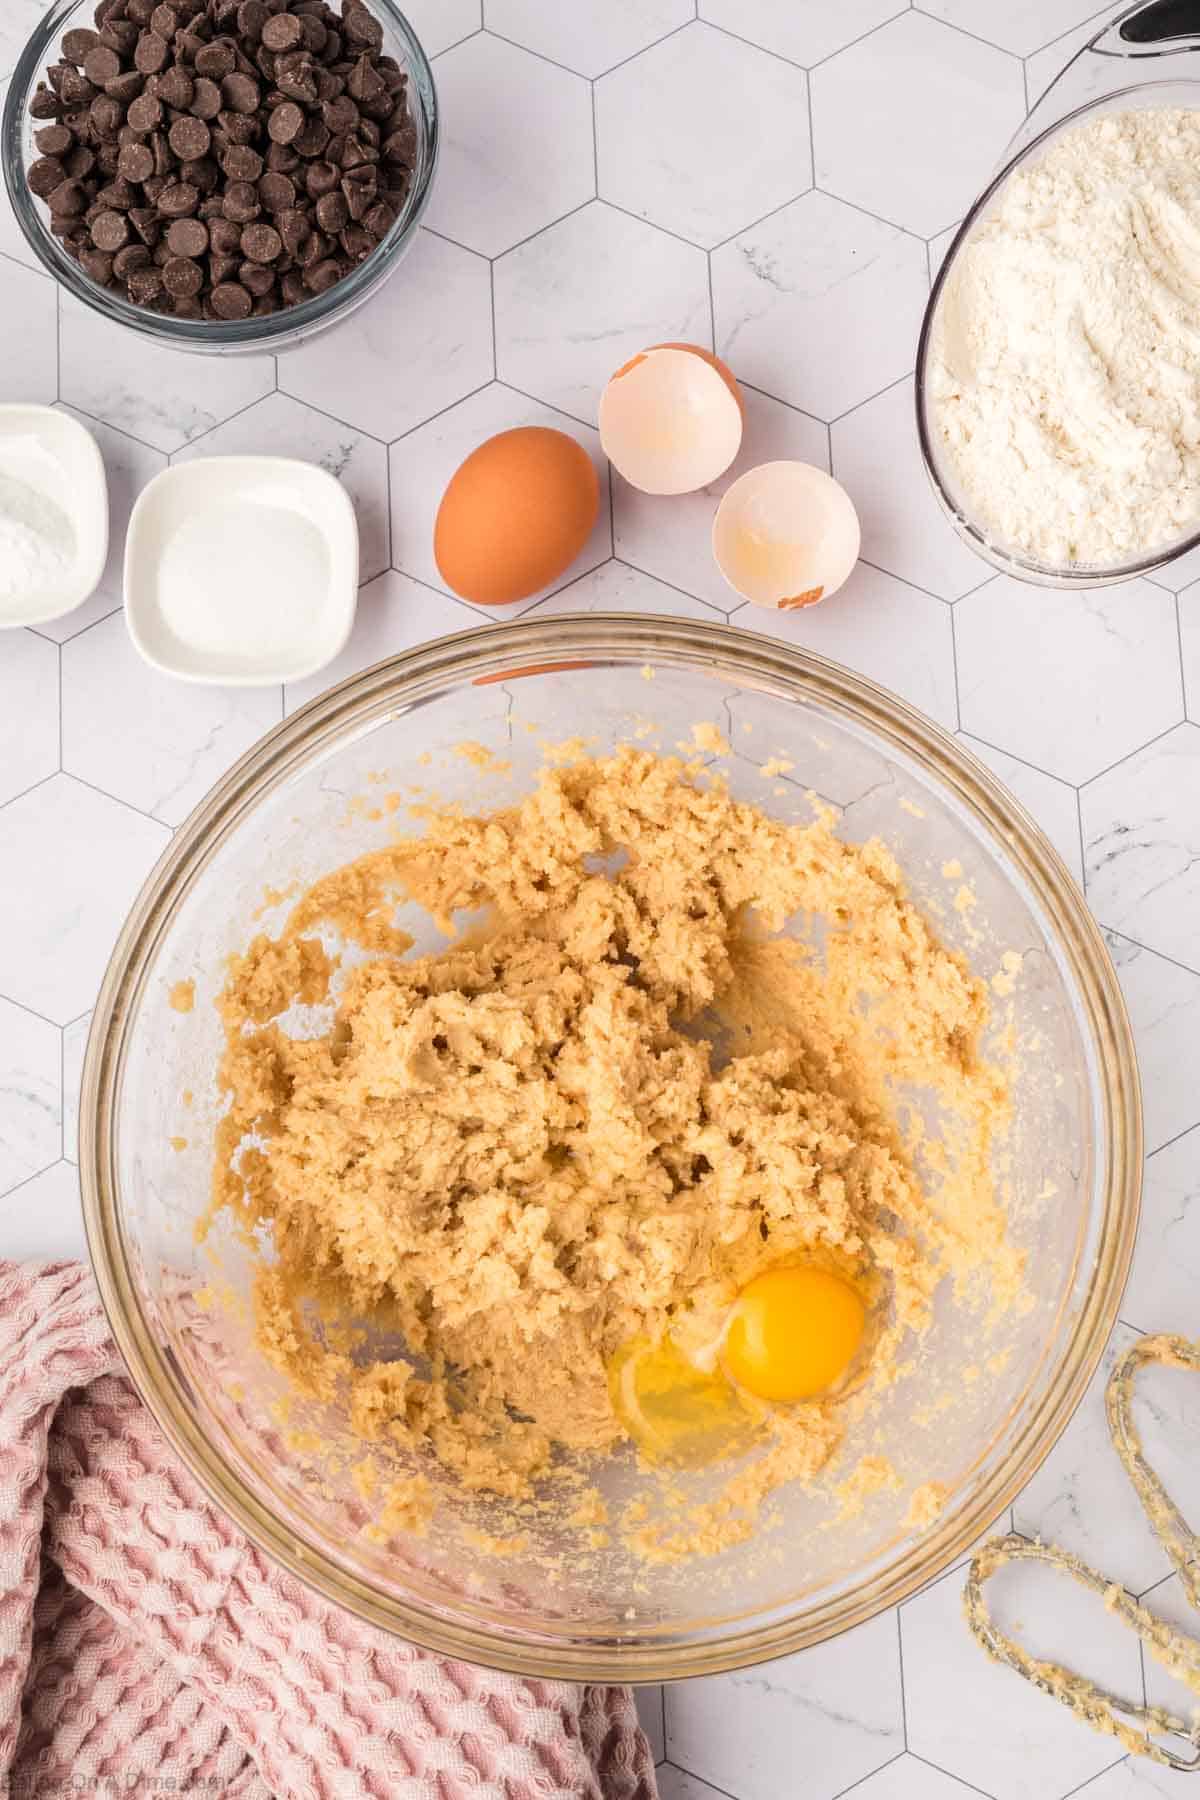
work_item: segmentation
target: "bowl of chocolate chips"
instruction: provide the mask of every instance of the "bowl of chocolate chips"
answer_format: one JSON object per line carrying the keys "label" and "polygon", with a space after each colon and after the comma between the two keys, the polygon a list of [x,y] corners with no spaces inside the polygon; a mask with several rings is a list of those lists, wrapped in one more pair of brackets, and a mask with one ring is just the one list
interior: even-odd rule
{"label": "bowl of chocolate chips", "polygon": [[80,302],[155,341],[198,351],[275,350],[321,330],[359,305],[392,273],[415,231],[430,191],[439,143],[436,98],[430,65],[403,13],[387,0],[182,0],[57,0],[27,44],[10,83],[0,132],[4,178],[19,224],[40,261]]}

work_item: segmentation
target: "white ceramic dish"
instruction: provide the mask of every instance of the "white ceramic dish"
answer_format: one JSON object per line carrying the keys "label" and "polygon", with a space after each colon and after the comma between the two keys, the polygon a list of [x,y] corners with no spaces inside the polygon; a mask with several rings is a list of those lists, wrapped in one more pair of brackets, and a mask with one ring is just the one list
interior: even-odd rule
{"label": "white ceramic dish", "polygon": [[226,685],[264,685],[307,678],[333,659],[344,646],[355,617],[358,579],[358,534],[353,505],[339,481],[316,465],[288,458],[234,456],[197,459],[167,468],[146,486],[132,511],[125,548],[124,589],[127,625],[139,653],[157,669],[185,680]]}
{"label": "white ceramic dish", "polygon": [[108,510],[107,481],[101,453],[91,433],[70,414],[50,406],[19,403],[0,404],[0,476],[24,484],[65,512],[74,530],[74,553],[60,578],[29,596],[9,597],[0,590],[0,628],[35,625],[62,616],[83,603],[100,583],[108,553]]}

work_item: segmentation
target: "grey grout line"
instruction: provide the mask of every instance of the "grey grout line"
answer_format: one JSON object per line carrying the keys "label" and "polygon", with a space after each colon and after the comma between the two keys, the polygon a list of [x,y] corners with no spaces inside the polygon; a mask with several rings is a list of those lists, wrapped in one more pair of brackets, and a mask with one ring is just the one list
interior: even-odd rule
{"label": "grey grout line", "polygon": [[909,1747],[909,1740],[903,1642],[903,1636],[899,1608],[894,1610],[894,1616],[896,1631],[900,1688],[902,1737],[905,1752]]}
{"label": "grey grout line", "polygon": [[695,251],[706,253],[710,247],[685,236],[676,230],[643,213],[637,212],[628,207],[605,196],[598,196],[599,203]]}
{"label": "grey grout line", "polygon": [[915,10],[919,12],[933,24],[940,25],[962,37],[974,42],[1017,64],[1022,73],[1022,90],[1025,91],[1024,72],[1024,60],[1019,54],[993,42],[966,28],[956,21],[939,14],[931,14],[918,5]]}
{"label": "grey grout line", "polygon": [[600,198],[598,160],[598,131],[596,85],[596,81],[592,78],[589,82],[592,137],[594,192],[594,197]]}
{"label": "grey grout line", "polygon": [[779,51],[748,38],[726,26],[705,18],[702,22],[711,29],[732,40],[743,44],[788,66],[807,73],[810,66],[803,64]]}
{"label": "grey grout line", "polygon": [[462,37],[447,45],[430,57],[431,62],[437,61],[470,40],[482,34],[485,28],[481,22],[481,25],[466,33]]}
{"label": "grey grout line", "polygon": [[666,1710],[666,1689],[665,1684],[660,1684],[659,1691],[661,1730],[661,1734],[663,1749],[663,1761],[667,1759],[667,1733]]}
{"label": "grey grout line", "polygon": [[911,0],[906,3],[888,18],[870,27],[864,32],[810,64],[805,65],[810,75],[816,70],[885,29],[908,11],[912,10]]}
{"label": "grey grout line", "polygon": [[851,1795],[874,1777],[890,1767],[904,1756],[906,1752],[902,1750],[891,1757],[885,1763],[854,1780],[849,1786],[838,1791],[832,1796],[832,1800],[845,1800],[845,1796]]}
{"label": "grey grout line", "polygon": [[957,1782],[969,1792],[982,1796],[982,1800],[993,1800],[992,1796],[960,1774],[953,1773],[918,1752],[909,1752],[916,1761]]}
{"label": "grey grout line", "polygon": [[[1115,19],[1121,9],[1114,0],[1107,3],[1044,43],[1039,44],[1032,50],[1024,54],[1022,60],[1026,65],[1035,56],[1062,43],[1085,25],[1098,25],[1102,21]],[[1046,91],[1042,89],[1037,98]]]}
{"label": "grey grout line", "polygon": [[727,610],[697,594],[665,578],[635,561],[625,552],[617,553],[614,549],[613,560],[628,568],[657,582],[671,591],[711,610],[720,618],[727,622],[734,611],[740,611],[751,603],[738,600]]}
{"label": "grey grout line", "polygon": [[55,403],[71,414],[78,413],[98,424],[114,435],[151,453],[166,459],[169,453],[133,433],[81,408],[73,401],[64,398]]}
{"label": "grey grout line", "polygon": [[598,430],[596,423],[571,412],[556,402],[550,401],[541,396],[532,393],[501,377],[497,379],[512,392],[534,403],[559,414],[595,434]]}
{"label": "grey grout line", "polygon": [[1107,765],[1079,784],[1081,790],[1092,785],[1163,740],[1181,727],[1186,727],[1192,722],[1181,716],[1151,738]]}
{"label": "grey grout line", "polygon": [[1147,1164],[1162,1153],[1169,1149],[1196,1130],[1200,1124],[1200,1118],[1190,1125],[1186,1126],[1152,1150],[1148,1151],[1145,1158]]}
{"label": "grey grout line", "polygon": [[614,561],[616,557],[615,538],[615,502],[613,468],[611,461],[607,461],[607,484],[609,500],[609,521],[610,559]]}
{"label": "grey grout line", "polygon": [[[389,447],[384,446],[385,491],[387,514],[387,568],[392,568],[394,561],[394,535],[391,458]],[[360,580],[359,587],[367,585]],[[379,575],[387,571],[379,571]],[[379,578],[374,576],[369,579]]]}
{"label": "grey grout line", "polygon": [[1102,930],[1112,936],[1120,938],[1142,951],[1176,967],[1196,978],[1200,978],[1200,971],[1176,957],[1145,944],[1134,938],[1127,932],[1117,927],[1104,925],[1102,921],[1097,920]]}
{"label": "grey grout line", "polygon": [[494,377],[486,381],[409,427],[392,439],[387,440],[387,448],[390,450],[410,437],[418,431],[444,417],[458,407],[495,384],[499,377]]}
{"label": "grey grout line", "polygon": [[[954,608],[954,601],[925,586],[906,575],[902,575],[897,572],[860,555],[858,564],[867,567],[891,580],[897,581],[930,599],[944,606],[952,613]],[[832,435],[830,434],[831,474],[832,472]]]}
{"label": "grey grout line", "polygon": [[66,1160],[65,1141],[66,1093],[65,1058],[65,1028],[59,1026],[59,1078],[60,1082],[59,1103],[59,1133],[60,1151],[59,1160]]}
{"label": "grey grout line", "polygon": [[420,230],[424,233],[457,249],[470,256],[484,260],[491,261],[486,254],[439,229],[422,222]]}
{"label": "grey grout line", "polygon": [[[814,175],[811,191],[815,191],[831,199],[920,244],[927,252],[929,239],[915,228],[900,223],[836,192],[821,185]],[[950,226],[939,226],[929,237],[938,236]],[[926,267],[928,273],[928,258],[926,254]]]}
{"label": "grey grout line", "polygon": [[16,999],[11,994],[3,993],[0,997],[18,1010],[60,1032],[65,1029],[56,1022],[27,1004]]}
{"label": "grey grout line", "polygon": [[598,201],[597,196],[589,196],[562,214],[545,222],[534,230],[497,253],[491,260],[497,262],[506,258],[563,223],[588,207],[598,204],[610,205],[610,202]]}
{"label": "grey grout line", "polygon": [[1086,899],[1087,885],[1087,860],[1082,815],[1082,802],[1080,790],[1076,787],[1075,794],[1075,800],[1080,858],[1080,883]]}
{"label": "grey grout line", "polygon": [[62,308],[62,287],[56,284],[55,301],[56,372],[56,402],[62,402],[62,354],[61,350],[62,322],[61,314]]}
{"label": "grey grout line", "polygon": [[52,781],[61,773],[61,769],[57,769],[31,783],[17,793],[12,795],[0,805],[0,816],[8,808]]}
{"label": "grey grout line", "polygon": [[815,190],[815,182],[810,181],[806,187],[796,192],[783,202],[773,207],[763,214],[749,221],[707,248],[710,257],[716,252],[736,243],[738,239],[757,229],[804,198]]}
{"label": "grey grout line", "polygon": [[62,772],[64,752],[64,703],[63,680],[63,647],[59,643],[57,660],[58,732],[58,770]]}
{"label": "grey grout line", "polygon": [[23,1179],[0,1195],[0,1208],[7,1206],[10,1201],[26,1187],[66,1158],[59,1156]]}
{"label": "grey grout line", "polygon": [[833,416],[828,422],[831,428],[866,406],[904,381],[912,381],[915,377],[915,368],[910,367],[899,376],[890,381],[882,388],[862,398]]}
{"label": "grey grout line", "polygon": [[702,1782],[726,1800],[740,1800],[737,1796],[681,1762],[668,1755],[665,1759],[666,1763],[695,1780]]}
{"label": "grey grout line", "polygon": [[1061,1800],[1075,1800],[1076,1796],[1085,1795],[1088,1788],[1093,1786],[1101,1780],[1116,1767],[1131,1760],[1128,1756],[1122,1755],[1109,1764],[1103,1769],[1088,1777],[1080,1784],[1061,1797]]}
{"label": "grey grout line", "polygon": [[962,731],[962,712],[959,677],[955,608],[949,607],[950,636],[955,702],[956,731]]}
{"label": "grey grout line", "polygon": [[650,51],[686,30],[696,22],[694,18],[685,20],[679,25],[613,64],[600,71],[594,79],[601,80],[625,67]]}
{"label": "grey grout line", "polygon": [[182,456],[215,433],[260,405],[270,400],[279,391],[277,388],[267,395],[260,395],[224,418],[188,439],[171,451],[166,453],[169,461],[173,464],[176,458]]}
{"label": "grey grout line", "polygon": [[705,252],[711,347],[714,356],[718,354],[717,345],[715,302],[711,252]]}
{"label": "grey grout line", "polygon": [[491,261],[488,266],[492,361],[492,380],[498,379],[498,339],[496,315],[495,276],[495,262]]}
{"label": "grey grout line", "polygon": [[1077,793],[1080,785],[1072,782],[1066,778],[1044,769],[1006,747],[989,740],[965,724],[960,729],[978,743],[1059,784],[1074,789]]}
{"label": "grey grout line", "polygon": [[64,776],[114,804],[137,815],[161,828],[173,836],[176,828],[145,809],[106,789],[101,788],[91,781],[72,770],[63,770]]}
{"label": "grey grout line", "polygon": [[[483,34],[520,51],[576,80],[588,80],[579,71],[574,69],[543,52],[537,50],[507,35],[488,23],[482,27]],[[479,35],[473,32],[472,36]]]}

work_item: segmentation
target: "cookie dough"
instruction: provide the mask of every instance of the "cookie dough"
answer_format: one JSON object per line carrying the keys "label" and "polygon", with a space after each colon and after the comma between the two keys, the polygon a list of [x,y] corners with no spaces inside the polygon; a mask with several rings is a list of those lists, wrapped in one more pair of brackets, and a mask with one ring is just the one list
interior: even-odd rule
{"label": "cookie dough", "polygon": [[[853,1273],[879,1301],[869,1383],[889,1380],[904,1340],[927,1327],[932,1293],[946,1274],[1003,1296],[1019,1274],[990,1174],[990,1146],[1008,1105],[1003,1080],[978,1054],[988,990],[931,932],[883,844],[845,844],[823,810],[805,827],[776,822],[691,764],[631,748],[547,768],[523,804],[477,817],[435,812],[424,832],[339,868],[297,901],[280,938],[259,937],[233,962],[221,1004],[228,1035],[219,1079],[230,1100],[217,1140],[213,1203],[274,1247],[257,1276],[258,1342],[304,1394],[348,1396],[361,1437],[429,1451],[467,1489],[521,1499],[557,1470],[612,1453],[625,1434],[610,1397],[609,1362],[631,1339],[710,1330],[748,1278],[785,1258],[817,1257]],[[653,1556],[716,1548],[752,1530],[757,1505],[781,1481],[810,1478],[831,1459],[845,1427],[839,1406],[823,1402],[768,1411],[758,1451],[708,1512],[639,1546]],[[370,1363],[318,1315],[380,1321],[404,1335],[407,1360]],[[395,915],[404,900],[422,905],[452,938],[442,953],[415,957]],[[942,1126],[936,1143],[896,1107],[895,1092],[934,1095]],[[318,1036],[291,1035],[280,1016],[296,1004],[330,1009]],[[780,933],[795,920],[812,945]]]}

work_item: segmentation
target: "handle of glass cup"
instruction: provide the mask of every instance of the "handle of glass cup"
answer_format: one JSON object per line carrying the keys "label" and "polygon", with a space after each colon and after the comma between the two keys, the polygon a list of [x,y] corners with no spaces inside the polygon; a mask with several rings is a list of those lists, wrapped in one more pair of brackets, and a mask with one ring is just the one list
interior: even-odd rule
{"label": "handle of glass cup", "polygon": [[[1105,95],[1155,79],[1177,79],[1186,72],[1173,65],[1173,59],[1186,58],[1200,50],[1200,0],[1140,0],[1109,21],[1070,58],[1032,105],[1025,121],[1008,146],[1003,161],[1005,165],[1039,136],[1077,109]],[[1200,64],[1195,65],[1195,77],[1200,81]],[[1157,68],[1146,66],[1150,59],[1159,63]]]}

